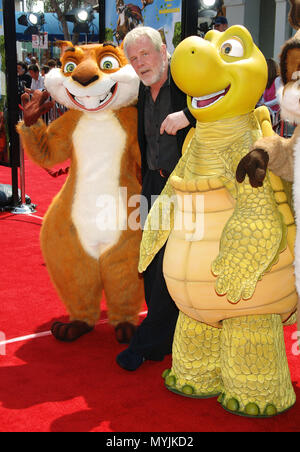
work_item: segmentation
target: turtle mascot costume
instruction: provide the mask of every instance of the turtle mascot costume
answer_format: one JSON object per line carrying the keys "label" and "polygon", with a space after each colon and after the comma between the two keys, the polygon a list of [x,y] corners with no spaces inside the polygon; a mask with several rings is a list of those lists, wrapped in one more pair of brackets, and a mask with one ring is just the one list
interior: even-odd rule
{"label": "turtle mascot costume", "polygon": [[187,94],[188,107],[197,120],[195,132],[160,196],[153,205],[146,222],[141,245],[139,270],[144,271],[160,248],[167,242],[163,266],[164,276],[170,293],[180,311],[174,338],[172,368],[165,371],[163,375],[167,388],[176,393],[197,398],[217,396],[223,407],[233,413],[248,416],[272,416],[288,409],[295,403],[295,395],[292,385],[285,350],[283,322],[294,322],[297,300],[293,270],[293,243],[295,235],[294,221],[279,178],[268,174],[261,187],[253,188],[247,175],[243,183],[236,183],[236,170],[240,161],[249,151],[257,139],[272,130],[269,116],[264,106],[255,111],[255,106],[265,88],[267,80],[267,67],[265,59],[245,27],[236,25],[221,33],[214,30],[208,32],[204,38],[190,37],[181,42],[174,52],[171,64],[172,75],[179,88]]}

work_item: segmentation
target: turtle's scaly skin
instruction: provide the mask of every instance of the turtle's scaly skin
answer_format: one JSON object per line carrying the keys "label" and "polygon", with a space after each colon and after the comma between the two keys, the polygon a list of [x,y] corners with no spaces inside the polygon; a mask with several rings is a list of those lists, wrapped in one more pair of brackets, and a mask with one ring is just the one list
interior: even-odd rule
{"label": "turtle's scaly skin", "polygon": [[194,36],[185,40],[175,49],[171,65],[172,74],[176,84],[187,94],[188,107],[198,121],[195,134],[157,201],[151,210],[146,223],[141,246],[139,270],[144,271],[160,248],[167,242],[163,270],[169,292],[181,311],[174,336],[172,369],[164,374],[166,386],[172,391],[192,397],[207,397],[221,393],[219,400],[224,408],[235,413],[252,416],[270,416],[283,412],[295,403],[295,395],[291,384],[285,351],[282,322],[295,312],[297,301],[293,271],[293,219],[280,180],[267,175],[261,188],[252,188],[247,177],[242,184],[237,184],[235,176],[237,166],[242,157],[248,153],[255,142],[266,126],[254,112],[254,108],[266,85],[267,69],[264,57],[254,44],[250,34],[244,27],[235,26],[222,33],[210,31],[204,40]]}
{"label": "turtle's scaly skin", "polygon": [[[168,375],[166,383],[170,382],[169,389],[183,393],[182,389],[187,385],[193,388],[192,396],[203,397],[215,396],[224,392],[223,384],[221,376],[220,351],[220,338],[221,330],[197,321],[180,312],[174,339],[172,352],[173,360],[172,370]],[[176,378],[172,380],[172,375]]]}

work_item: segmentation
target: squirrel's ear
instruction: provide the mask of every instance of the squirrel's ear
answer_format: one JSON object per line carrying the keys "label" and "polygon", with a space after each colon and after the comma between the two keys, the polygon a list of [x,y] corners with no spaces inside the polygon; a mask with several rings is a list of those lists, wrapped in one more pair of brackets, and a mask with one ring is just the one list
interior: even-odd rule
{"label": "squirrel's ear", "polygon": [[57,40],[56,42],[55,40],[55,46],[60,47],[61,51],[61,58],[66,50],[67,49],[74,48],[74,44],[73,46],[72,42],[68,41]]}
{"label": "squirrel's ear", "polygon": [[290,4],[291,6],[289,14],[289,22],[292,27],[297,30],[298,29],[300,28],[300,0],[290,0]]}

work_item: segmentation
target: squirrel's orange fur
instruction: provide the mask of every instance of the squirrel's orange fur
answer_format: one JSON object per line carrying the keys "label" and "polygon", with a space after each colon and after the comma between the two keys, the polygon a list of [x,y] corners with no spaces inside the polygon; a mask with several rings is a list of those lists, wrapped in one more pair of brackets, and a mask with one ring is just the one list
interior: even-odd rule
{"label": "squirrel's orange fur", "polygon": [[[137,270],[141,235],[141,230],[132,230],[128,227],[120,233],[117,243],[111,243],[98,259],[89,254],[81,239],[76,223],[73,218],[74,201],[80,189],[85,183],[82,174],[79,178],[80,161],[77,146],[82,133],[78,126],[87,114],[85,107],[69,110],[47,127],[40,118],[32,127],[26,127],[22,122],[18,127],[24,148],[29,156],[40,166],[49,168],[68,159],[71,161],[69,175],[62,189],[54,199],[44,219],[41,234],[41,245],[46,264],[52,280],[70,315],[70,320],[81,320],[92,326],[99,320],[100,310],[100,300],[104,289],[107,301],[109,322],[115,326],[123,322],[137,324],[139,311],[143,300],[143,281]],[[131,105],[114,109],[113,104],[96,113],[101,127],[101,114],[114,125],[106,132],[114,136],[114,126],[118,129],[116,133],[125,134],[125,144],[121,151],[121,156],[118,170],[119,186],[127,189],[128,199],[131,195],[140,194],[141,187],[139,182],[140,156],[137,140],[137,109]],[[75,51],[64,53],[62,72],[58,77],[69,79],[73,75],[63,73],[66,62],[66,55],[77,55],[76,79],[74,86],[89,90],[108,75],[118,72],[104,70],[99,65],[99,54],[106,54],[117,59],[121,70],[126,64],[121,49],[100,45],[78,46]],[[97,156],[97,163],[101,162],[99,155],[103,151],[101,139],[93,149],[89,149],[92,143],[88,134],[86,138],[87,154],[86,159]],[[90,78],[96,73],[97,81],[82,86],[80,76],[87,78],[86,69],[90,66]],[[93,186],[96,190],[101,181],[96,180]],[[127,219],[132,210],[127,205]],[[98,210],[95,204],[95,212],[91,211],[89,215],[93,215]],[[105,143],[109,142],[109,137],[105,137]],[[108,180],[114,177],[107,174]],[[80,64],[85,66],[84,72]]]}

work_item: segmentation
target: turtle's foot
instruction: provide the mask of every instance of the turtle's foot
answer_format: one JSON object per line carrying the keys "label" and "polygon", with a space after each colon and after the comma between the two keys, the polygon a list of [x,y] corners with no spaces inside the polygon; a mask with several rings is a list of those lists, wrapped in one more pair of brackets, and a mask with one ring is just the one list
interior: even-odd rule
{"label": "turtle's foot", "polygon": [[291,408],[293,404],[281,411],[278,411],[276,407],[273,403],[261,403],[249,402],[243,405],[238,399],[231,397],[226,399],[226,395],[224,393],[219,395],[218,401],[222,406],[225,410],[233,414],[247,417],[262,418],[272,417],[282,413],[286,411]]}
{"label": "turtle's foot", "polygon": [[222,353],[222,378],[224,385],[224,390],[220,401],[224,409],[239,415],[259,417],[269,417],[284,412],[294,405],[296,397],[291,381],[285,349],[282,321],[280,315],[270,314],[256,315],[227,319],[223,321],[221,341]]}
{"label": "turtle's foot", "polygon": [[180,381],[174,374],[171,369],[167,369],[163,372],[162,376],[165,382],[165,385],[170,391],[182,396],[201,399],[205,398],[218,397],[222,392],[222,388],[215,387],[209,388],[204,392],[201,388],[197,387],[197,385],[186,382]]}

